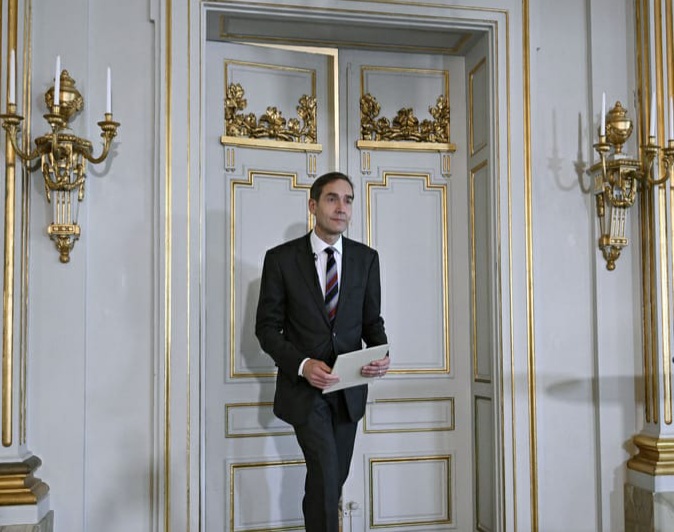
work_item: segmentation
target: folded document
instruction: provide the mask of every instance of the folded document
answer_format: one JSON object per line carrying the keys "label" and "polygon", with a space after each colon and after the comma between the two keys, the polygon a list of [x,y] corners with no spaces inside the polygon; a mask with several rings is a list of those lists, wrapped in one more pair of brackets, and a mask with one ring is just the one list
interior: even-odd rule
{"label": "folded document", "polygon": [[323,390],[323,394],[351,387],[371,383],[375,377],[364,377],[361,373],[362,367],[367,365],[371,362],[382,358],[386,355],[389,349],[389,344],[385,344],[373,347],[341,354],[337,358],[332,373],[340,377],[340,381],[334,385],[328,388]]}

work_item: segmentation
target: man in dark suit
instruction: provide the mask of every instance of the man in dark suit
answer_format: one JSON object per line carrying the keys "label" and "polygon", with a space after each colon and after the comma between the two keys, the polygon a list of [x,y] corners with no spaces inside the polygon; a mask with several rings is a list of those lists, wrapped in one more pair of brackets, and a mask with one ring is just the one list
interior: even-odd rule
{"label": "man in dark suit", "polygon": [[[342,236],[351,218],[354,191],[352,181],[343,173],[331,172],[316,179],[310,190],[309,209],[315,218],[315,229],[306,235],[269,250],[265,255],[256,320],[256,334],[263,350],[273,358],[278,368],[274,406],[275,415],[292,425],[305,458],[307,471],[303,508],[306,532],[338,532],[338,502],[350,467],[358,421],[364,416],[367,394],[367,384],[324,394],[323,390],[339,381],[330,371],[339,354],[361,349],[363,340],[368,347],[388,343],[379,307],[381,298],[379,260],[376,250]],[[390,366],[387,356],[363,366],[361,373],[368,377],[384,376]]]}

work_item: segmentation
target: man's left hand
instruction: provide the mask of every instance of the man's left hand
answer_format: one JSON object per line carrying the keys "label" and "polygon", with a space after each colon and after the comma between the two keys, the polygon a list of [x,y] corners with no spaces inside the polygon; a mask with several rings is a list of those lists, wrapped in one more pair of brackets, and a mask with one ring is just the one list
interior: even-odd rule
{"label": "man's left hand", "polygon": [[387,355],[386,357],[373,361],[366,365],[362,367],[361,374],[365,377],[383,377],[387,372],[389,368],[390,363],[390,359]]}

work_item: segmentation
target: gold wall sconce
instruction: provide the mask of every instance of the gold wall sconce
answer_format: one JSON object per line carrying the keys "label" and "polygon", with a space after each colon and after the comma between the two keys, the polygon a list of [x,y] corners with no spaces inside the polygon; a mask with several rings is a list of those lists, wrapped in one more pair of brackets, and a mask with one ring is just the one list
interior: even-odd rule
{"label": "gold wall sconce", "polygon": [[111,72],[107,69],[107,94],[104,120],[98,122],[103,140],[102,154],[94,156],[91,142],[74,134],[69,126],[71,118],[84,107],[84,100],[67,70],[61,70],[59,56],[56,61],[54,86],[45,92],[45,102],[50,112],[43,115],[52,130],[35,139],[35,149],[24,152],[19,145],[18,135],[23,117],[17,114],[15,94],[16,79],[14,51],[12,49],[9,67],[9,85],[6,114],[0,114],[0,120],[14,151],[23,162],[29,163],[40,157],[46,196],[53,209],[52,221],[46,231],[55,244],[61,263],[67,263],[70,259],[70,252],[82,232],[78,223],[79,203],[83,200],[87,161],[93,164],[99,164],[107,158],[113,140],[120,124],[113,121],[111,105]]}
{"label": "gold wall sconce", "polygon": [[[641,146],[642,152],[641,159],[631,157],[622,151],[624,144],[628,141],[633,129],[632,121],[627,115],[627,111],[618,100],[613,108],[606,114],[605,94],[602,98],[602,112],[599,133],[599,141],[593,145],[600,158],[599,162],[593,165],[588,172],[594,179],[594,193],[601,234],[597,243],[606,261],[606,268],[610,271],[615,270],[615,263],[624,247],[629,243],[625,234],[627,225],[629,209],[634,203],[638,189],[647,190],[655,186],[664,184],[670,177],[674,159],[674,120],[672,99],[669,103],[669,139],[665,148],[657,144],[655,130],[656,121],[655,106],[655,94],[651,100],[650,127],[648,142]],[[656,177],[656,169],[659,165],[661,161],[664,172]]]}

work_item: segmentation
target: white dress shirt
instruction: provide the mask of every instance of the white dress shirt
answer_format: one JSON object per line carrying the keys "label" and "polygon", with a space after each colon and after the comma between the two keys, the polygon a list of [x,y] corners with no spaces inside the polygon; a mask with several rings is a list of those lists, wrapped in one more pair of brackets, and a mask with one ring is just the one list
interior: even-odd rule
{"label": "white dress shirt", "polygon": [[[328,256],[324,249],[332,246],[335,250],[334,256],[336,264],[338,277],[338,295],[341,284],[342,256],[342,239],[341,235],[335,243],[331,245],[325,242],[316,235],[315,230],[310,233],[310,241],[314,258],[320,286],[323,294],[325,294],[327,261]],[[302,376],[304,366],[309,358],[305,358],[301,363],[298,370],[298,375]]]}
{"label": "white dress shirt", "polygon": [[315,261],[320,286],[323,294],[325,295],[327,262],[328,256],[325,249],[332,246],[335,250],[334,256],[336,263],[338,278],[338,291],[341,278],[342,256],[342,239],[341,235],[333,245],[328,244],[319,238],[313,230],[310,235],[311,246]]}

